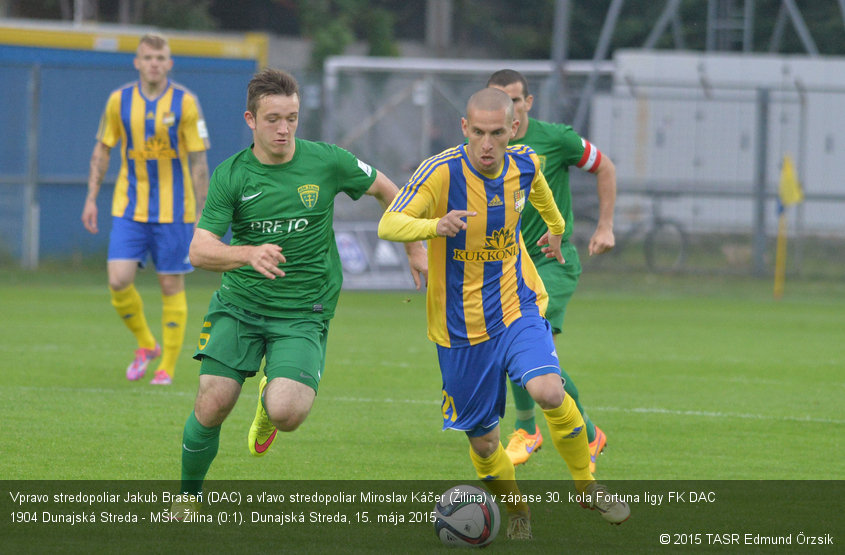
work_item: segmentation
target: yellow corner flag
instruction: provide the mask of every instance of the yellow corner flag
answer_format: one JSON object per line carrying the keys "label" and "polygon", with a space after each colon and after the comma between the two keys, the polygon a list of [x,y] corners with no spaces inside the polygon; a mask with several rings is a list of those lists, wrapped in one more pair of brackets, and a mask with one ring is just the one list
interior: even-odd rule
{"label": "yellow corner flag", "polygon": [[785,207],[801,203],[804,199],[804,195],[797,177],[791,155],[784,155],[779,186],[778,211],[779,215],[776,254],[774,284],[774,298],[781,299],[784,290],[786,267],[786,257],[787,231]]}
{"label": "yellow corner flag", "polygon": [[779,188],[779,198],[782,206],[789,206],[800,203],[804,200],[803,192],[797,178],[793,162],[791,156],[787,154],[784,158],[781,172]]}

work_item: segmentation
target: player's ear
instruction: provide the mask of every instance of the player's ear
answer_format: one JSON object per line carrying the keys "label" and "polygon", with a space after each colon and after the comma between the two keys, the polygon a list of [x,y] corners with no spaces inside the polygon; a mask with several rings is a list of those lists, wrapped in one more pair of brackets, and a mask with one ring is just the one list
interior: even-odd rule
{"label": "player's ear", "polygon": [[256,128],[256,123],[255,116],[251,111],[247,110],[244,114],[244,117],[247,124],[250,129],[255,130]]}
{"label": "player's ear", "polygon": [[468,126],[468,122],[466,118],[462,117],[461,120],[461,127],[464,137],[468,138],[469,137]]}
{"label": "player's ear", "polygon": [[525,110],[528,111],[530,110],[533,104],[533,95],[529,95],[524,99]]}

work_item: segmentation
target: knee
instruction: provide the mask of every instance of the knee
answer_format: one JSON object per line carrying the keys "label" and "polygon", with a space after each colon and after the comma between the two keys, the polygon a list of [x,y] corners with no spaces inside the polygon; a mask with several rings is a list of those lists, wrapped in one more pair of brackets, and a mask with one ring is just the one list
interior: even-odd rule
{"label": "knee", "polygon": [[565,393],[563,387],[556,387],[546,388],[540,391],[534,398],[538,405],[544,410],[548,410],[556,408],[562,405],[565,397]]}
{"label": "knee", "polygon": [[132,284],[132,282],[120,276],[109,275],[108,280],[108,285],[111,290],[117,292],[124,290]]}
{"label": "knee", "polygon": [[269,419],[276,428],[284,432],[291,432],[297,429],[304,421],[308,415],[308,411],[297,410],[289,407],[267,407],[267,414]]}
{"label": "knee", "polygon": [[471,447],[476,454],[482,458],[488,458],[495,454],[499,445],[499,440],[498,436],[494,437],[483,436],[470,438]]}
{"label": "knee", "polygon": [[213,427],[221,425],[229,413],[232,408],[218,402],[213,399],[206,398],[204,399],[198,398],[195,404],[194,411],[197,421],[204,426],[209,427]]}

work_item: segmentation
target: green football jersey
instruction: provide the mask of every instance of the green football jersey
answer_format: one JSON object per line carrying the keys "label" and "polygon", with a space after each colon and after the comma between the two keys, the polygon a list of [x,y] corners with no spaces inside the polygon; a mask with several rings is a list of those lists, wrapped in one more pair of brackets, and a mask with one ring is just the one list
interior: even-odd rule
{"label": "green football jersey", "polygon": [[257,245],[270,243],[279,245],[286,260],[280,267],[287,275],[270,280],[248,265],[223,273],[219,294],[223,300],[257,314],[275,317],[330,319],[334,314],[342,283],[342,270],[332,225],[335,196],[342,192],[356,200],[368,190],[376,178],[376,171],[347,151],[335,145],[296,139],[292,161],[278,165],[265,165],[258,161],[250,147],[232,156],[218,166],[211,177],[208,196],[198,227],[223,237],[231,224],[231,245]]}
{"label": "green football jersey", "polygon": [[[573,225],[572,200],[569,182],[569,167],[581,163],[588,145],[569,125],[551,123],[529,118],[529,125],[525,136],[509,143],[529,145],[537,154],[541,163],[541,169],[552,191],[556,203],[566,223],[563,239],[567,240],[572,235]],[[547,227],[539,214],[529,202],[522,212],[522,232],[529,255],[533,258],[545,256],[536,244],[537,240],[547,231]]]}

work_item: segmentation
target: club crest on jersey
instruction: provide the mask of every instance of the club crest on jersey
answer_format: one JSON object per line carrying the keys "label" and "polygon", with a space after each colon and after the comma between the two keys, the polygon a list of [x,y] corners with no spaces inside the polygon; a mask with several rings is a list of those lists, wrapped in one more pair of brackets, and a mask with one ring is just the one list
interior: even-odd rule
{"label": "club crest on jersey", "polygon": [[172,112],[167,112],[163,114],[162,119],[162,124],[168,126],[172,126],[175,122],[175,114]]}
{"label": "club crest on jersey", "polygon": [[319,186],[315,184],[306,184],[299,187],[298,188],[299,195],[302,202],[307,208],[313,208],[317,203],[319,192]]}
{"label": "club crest on jersey", "polygon": [[521,189],[514,192],[514,209],[517,213],[521,213],[523,211],[525,204],[525,193]]}

